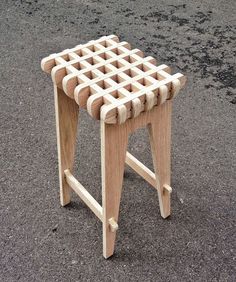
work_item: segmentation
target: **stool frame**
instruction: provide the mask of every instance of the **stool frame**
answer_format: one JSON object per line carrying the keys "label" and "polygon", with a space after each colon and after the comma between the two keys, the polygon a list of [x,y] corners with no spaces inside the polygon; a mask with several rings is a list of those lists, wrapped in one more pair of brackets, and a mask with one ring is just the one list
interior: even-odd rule
{"label": "stool frame", "polygon": [[[151,56],[146,57],[142,51],[136,48],[132,49],[131,45],[125,41],[120,42],[119,38],[114,35],[109,35],[58,53],[49,55],[41,61],[42,70],[51,75],[54,86],[59,171],[60,189],[60,201],[62,206],[69,204],[71,199],[71,191],[75,192],[102,222],[103,226],[103,256],[108,259],[114,252],[115,242],[118,225],[119,208],[121,196],[125,163],[127,164],[157,190],[161,215],[164,219],[170,215],[170,195],[172,191],[170,184],[171,117],[173,99],[185,85],[186,77],[180,73],[171,74],[171,69],[165,64],[157,65],[157,61]],[[102,205],[99,204],[73,175],[73,169],[79,113],[80,108],[85,108],[90,116],[96,120],[100,120],[101,128],[102,195]],[[145,166],[127,151],[129,134],[142,127],[147,127],[150,141],[154,168],[154,173]]]}
{"label": "stool frame", "polygon": [[[102,174],[102,207],[73,175],[73,169],[79,113],[79,106],[74,100],[65,95],[64,91],[56,86],[54,86],[57,138],[59,168],[60,198],[61,205],[65,206],[70,203],[72,190],[77,194],[102,222],[103,226],[103,256],[107,258],[113,255],[118,224],[119,208],[122,189],[125,162],[128,165],[157,190],[161,215],[164,219],[170,215],[170,195],[172,191],[170,184],[170,161],[171,121],[172,101],[169,100],[159,106],[155,107],[149,111],[141,113],[138,117],[128,120],[124,123],[120,124],[108,124],[101,120],[101,152]],[[127,147],[129,134],[142,127],[147,127],[150,140],[154,169],[154,173],[145,166],[127,151]]]}

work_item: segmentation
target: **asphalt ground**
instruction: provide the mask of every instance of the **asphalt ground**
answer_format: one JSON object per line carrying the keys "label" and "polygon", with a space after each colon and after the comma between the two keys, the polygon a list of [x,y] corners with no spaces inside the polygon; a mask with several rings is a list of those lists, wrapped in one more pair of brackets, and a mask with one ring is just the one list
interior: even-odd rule
{"label": "asphalt ground", "polygon": [[[223,1],[98,1],[11,1],[1,0],[0,5],[0,74],[0,129],[1,178],[0,212],[0,281],[236,281],[235,266],[236,243],[235,216],[235,112],[236,96],[235,57],[236,20],[235,15],[236,4],[235,0]],[[162,63],[172,66],[174,72],[180,71],[189,78],[185,89],[175,98],[172,127],[172,216],[165,221],[160,217],[157,193],[143,180],[130,169],[126,167],[120,214],[115,256],[106,261],[102,256],[102,225],[75,194],[71,204],[65,208],[60,207],[53,92],[51,79],[40,68],[40,60],[50,54],[112,33],[158,59]],[[76,176],[101,204],[101,198],[99,122],[92,120],[85,111],[81,111],[76,159]],[[146,130],[140,130],[129,138],[130,151],[152,169],[150,149]]]}

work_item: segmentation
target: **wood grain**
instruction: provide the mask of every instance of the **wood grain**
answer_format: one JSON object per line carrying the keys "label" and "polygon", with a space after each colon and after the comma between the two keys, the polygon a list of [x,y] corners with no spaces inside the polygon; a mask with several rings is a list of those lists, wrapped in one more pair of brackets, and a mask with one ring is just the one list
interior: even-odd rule
{"label": "wood grain", "polygon": [[109,220],[113,218],[115,222],[118,222],[119,209],[121,193],[122,189],[125,160],[128,138],[127,132],[124,127],[118,126],[108,125],[101,121],[101,152],[102,174],[102,195],[103,217],[103,256],[106,258],[110,257],[113,254],[116,235],[116,230],[110,228]]}
{"label": "wood grain", "polygon": [[172,101],[170,100],[163,104],[158,107],[154,114],[152,121],[148,126],[151,147],[154,167],[155,172],[156,176],[159,176],[159,183],[157,181],[157,188],[159,184],[158,193],[159,203],[160,207],[161,215],[164,219],[170,215],[170,192],[168,189],[164,189],[164,185],[166,184],[170,187],[170,161],[171,139],[171,121]]}
{"label": "wood grain", "polygon": [[65,179],[64,172],[65,169],[69,169],[72,173],[73,169],[74,158],[75,152],[76,138],[78,119],[79,108],[75,101],[71,99],[60,89],[56,86],[54,86],[54,93],[55,107],[56,121],[57,141],[58,155],[59,173],[60,193],[60,197],[61,205],[64,206],[70,203],[71,193],[71,189],[67,183]]}

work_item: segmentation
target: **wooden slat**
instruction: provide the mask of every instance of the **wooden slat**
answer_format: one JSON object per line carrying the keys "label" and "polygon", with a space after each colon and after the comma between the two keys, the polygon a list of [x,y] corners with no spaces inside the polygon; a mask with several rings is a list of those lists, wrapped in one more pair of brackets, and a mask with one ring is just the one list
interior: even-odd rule
{"label": "wooden slat", "polygon": [[64,171],[64,172],[66,179],[66,181],[70,187],[74,190],[83,201],[93,212],[101,221],[103,221],[103,217],[102,208],[101,206],[92,196],[77,179],[72,175],[68,169]]}
{"label": "wooden slat", "polygon": [[169,88],[171,87],[170,85],[172,81],[173,81],[178,78],[183,86],[185,83],[185,78],[182,74],[178,73],[176,74],[171,76],[163,80],[158,81],[154,84],[139,91],[134,93],[128,97],[126,97],[120,100],[118,100],[116,104],[104,105],[105,106],[101,109],[101,113],[100,117],[104,122],[109,123],[117,123],[117,108],[121,105],[125,105],[132,101],[133,99],[137,98],[141,98],[141,97],[146,95],[146,92],[159,90],[158,89],[158,88],[164,85],[169,85],[168,89]]}
{"label": "wooden slat", "polygon": [[131,154],[128,151],[126,154],[126,164],[128,165],[136,172],[142,177],[151,185],[156,189],[157,189],[160,187],[157,188],[157,184],[158,182],[159,184],[159,178],[157,182],[156,178],[155,173],[154,173],[137,159]]}
{"label": "wooden slat", "polygon": [[120,42],[119,41],[118,37],[114,35],[109,35],[111,36],[104,36],[100,38],[97,40],[92,40],[87,43],[82,45],[78,45],[75,47],[71,49],[66,49],[59,53],[49,55],[49,56],[44,58],[41,62],[41,66],[42,70],[48,73],[50,73],[52,69],[56,64],[55,63],[55,59],[59,57],[66,58],[70,52],[77,52],[83,48],[83,47],[87,47],[92,46],[97,43],[104,41],[109,38],[116,42]]}

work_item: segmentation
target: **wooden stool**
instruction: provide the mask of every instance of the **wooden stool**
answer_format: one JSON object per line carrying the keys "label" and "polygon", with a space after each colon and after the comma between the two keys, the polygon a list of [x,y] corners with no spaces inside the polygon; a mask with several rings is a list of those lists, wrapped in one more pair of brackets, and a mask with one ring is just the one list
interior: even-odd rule
{"label": "wooden stool", "polygon": [[[64,206],[71,202],[71,187],[103,223],[103,254],[106,259],[113,254],[116,234],[123,177],[125,162],[157,190],[161,215],[164,219],[170,215],[170,195],[172,190],[170,186],[170,160],[171,118],[172,100],[184,85],[186,80],[184,76],[179,73],[171,75],[169,66],[163,65],[156,66],[156,61],[152,56],[144,57],[143,52],[138,49],[132,49],[128,42],[120,42],[117,36],[111,35],[65,50],[60,53],[50,55],[42,60],[41,66],[44,71],[51,74],[54,85],[59,167],[61,205]],[[79,107],[86,108],[91,116],[100,121],[101,127],[102,194],[102,207],[72,175]],[[152,172],[127,151],[128,136],[132,132],[141,127],[147,126],[149,134],[155,173]]]}

